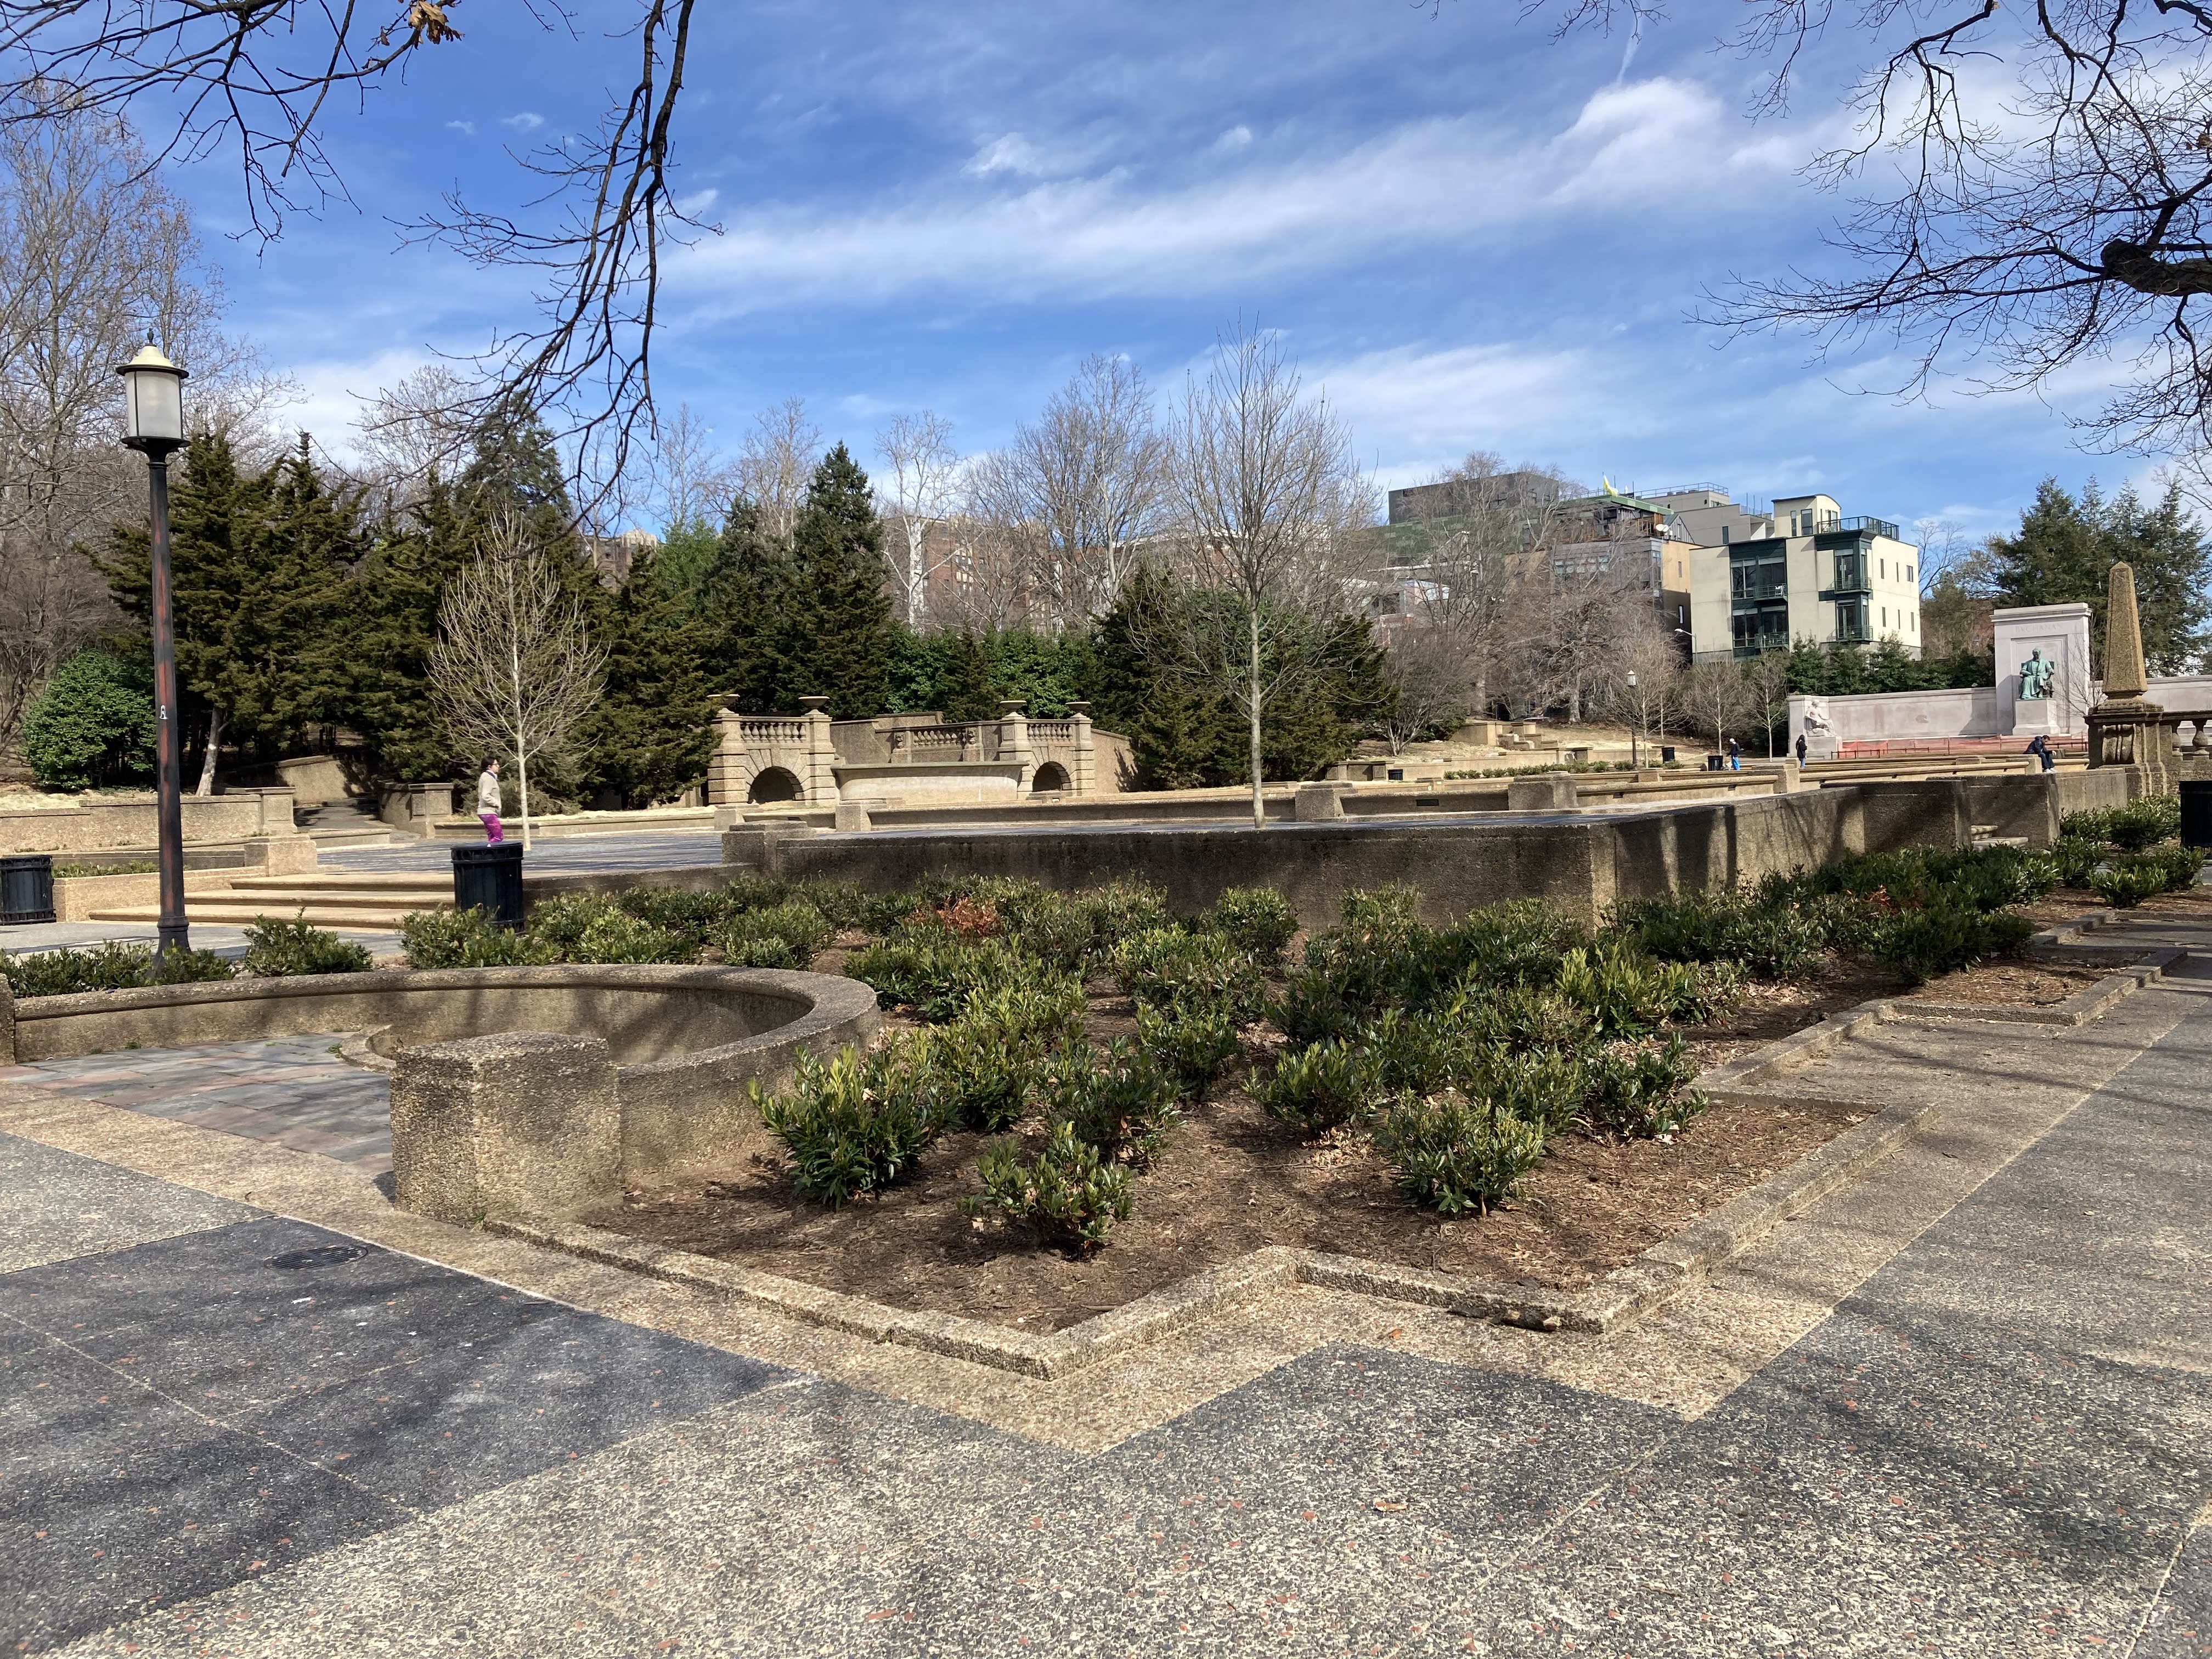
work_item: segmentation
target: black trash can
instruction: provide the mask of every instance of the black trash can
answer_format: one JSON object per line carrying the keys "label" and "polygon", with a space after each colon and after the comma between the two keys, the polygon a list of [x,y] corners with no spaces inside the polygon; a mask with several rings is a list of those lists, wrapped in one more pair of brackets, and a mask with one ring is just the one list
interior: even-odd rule
{"label": "black trash can", "polygon": [[492,845],[456,845],[452,850],[455,908],[481,908],[489,912],[496,926],[512,931],[521,927],[525,916],[522,874],[523,848],[519,843],[502,843]]}
{"label": "black trash can", "polygon": [[0,924],[52,923],[56,920],[52,854],[22,854],[0,858]]}
{"label": "black trash can", "polygon": [[1673,745],[1662,745],[1660,751],[1661,764],[1670,765],[1676,763],[1676,751]]}
{"label": "black trash can", "polygon": [[1706,757],[1706,770],[1717,772],[1726,769],[1726,758],[1724,755],[1709,754]]}
{"label": "black trash can", "polygon": [[2212,780],[2186,780],[2179,783],[2181,822],[2180,840],[2185,848],[2212,849]]}

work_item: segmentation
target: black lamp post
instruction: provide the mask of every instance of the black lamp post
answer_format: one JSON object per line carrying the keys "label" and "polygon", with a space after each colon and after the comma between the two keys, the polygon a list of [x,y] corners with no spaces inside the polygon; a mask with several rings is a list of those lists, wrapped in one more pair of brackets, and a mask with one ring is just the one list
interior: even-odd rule
{"label": "black lamp post", "polygon": [[181,823],[181,751],[171,574],[167,458],[185,442],[181,388],[186,373],[170,362],[149,340],[133,359],[116,370],[126,386],[125,444],[147,455],[149,480],[152,626],[157,720],[157,835],[160,900],[158,951],[161,957],[190,950],[184,884]]}

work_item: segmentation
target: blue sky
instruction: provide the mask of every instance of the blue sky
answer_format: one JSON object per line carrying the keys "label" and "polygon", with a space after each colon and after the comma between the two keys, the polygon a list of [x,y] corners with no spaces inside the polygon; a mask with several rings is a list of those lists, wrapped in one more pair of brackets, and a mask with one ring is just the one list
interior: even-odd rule
{"label": "blue sky", "polygon": [[[1798,178],[1805,157],[1841,133],[1848,58],[1816,54],[1790,118],[1753,123],[1745,112],[1760,69],[1714,46],[1733,9],[1693,4],[1638,42],[1590,33],[1561,40],[1508,5],[1335,0],[1079,8],[1058,3],[847,3],[705,6],[678,136],[684,189],[721,228],[674,260],[658,384],[733,443],[753,410],[797,392],[827,433],[862,452],[891,414],[928,406],[950,417],[966,451],[999,444],[1089,352],[1127,353],[1167,394],[1237,315],[1284,331],[1312,387],[1327,390],[1382,484],[1414,482],[1478,447],[1647,489],[1708,480],[1754,496],[1826,489],[1850,513],[1950,519],[1977,536],[2010,522],[2042,476],[2141,475],[2144,462],[2078,453],[2060,411],[2033,398],[1942,395],[1932,409],[1855,390],[1885,384],[1881,353],[1817,363],[1802,337],[1728,338],[1686,319],[1705,286],[1819,264],[1836,204]],[[352,402],[439,349],[465,350],[527,318],[526,286],[399,243],[392,228],[457,183],[483,204],[516,205],[526,191],[506,152],[590,124],[631,54],[600,33],[622,7],[579,7],[575,37],[540,30],[520,6],[459,7],[465,33],[330,129],[353,201],[291,222],[264,252],[221,240],[240,216],[234,178],[210,162],[182,175],[224,268],[236,323],[308,391],[296,417],[338,441]],[[2065,412],[2090,413],[2105,388],[2085,374]]]}

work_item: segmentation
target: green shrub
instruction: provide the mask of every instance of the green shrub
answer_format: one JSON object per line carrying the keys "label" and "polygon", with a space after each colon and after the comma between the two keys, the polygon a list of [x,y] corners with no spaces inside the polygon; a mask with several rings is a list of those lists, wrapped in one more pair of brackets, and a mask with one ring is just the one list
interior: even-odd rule
{"label": "green shrub", "polygon": [[1460,1080],[1471,1066],[1477,1042],[1470,1023],[1461,1008],[1411,1015],[1394,1007],[1361,1028],[1358,1042],[1371,1061],[1375,1098],[1400,1091],[1427,1096]]}
{"label": "green shrub", "polygon": [[248,946],[240,965],[247,974],[263,976],[287,976],[370,971],[374,964],[370,951],[358,943],[341,941],[333,934],[305,923],[302,914],[288,921],[259,915],[246,931]]}
{"label": "green shrub", "polygon": [[2126,852],[2142,852],[2166,840],[2178,838],[2180,832],[2180,805],[2178,796],[2148,796],[2112,811],[2105,838]]}
{"label": "green shrub", "polygon": [[1279,891],[1266,888],[1237,888],[1226,890],[1202,922],[1205,928],[1228,939],[1255,962],[1267,968],[1279,963],[1284,949],[1298,931],[1297,920],[1287,900]]}
{"label": "green shrub", "polygon": [[409,966],[419,969],[544,964],[561,961],[560,953],[551,944],[529,933],[504,931],[495,926],[490,912],[480,907],[458,911],[414,912],[403,920],[399,931]]}
{"label": "green shrub", "polygon": [[1168,908],[1164,889],[1134,878],[1086,890],[1076,896],[1088,915],[1092,932],[1092,951],[1095,956],[1110,954],[1124,939],[1135,934],[1173,925],[1174,919]]}
{"label": "green shrub", "polygon": [[24,709],[21,744],[23,757],[43,789],[77,792],[99,786],[150,782],[154,773],[156,722],[150,668],[96,648],[80,651],[64,663]]}
{"label": "green shrub", "polygon": [[1180,1080],[1143,1048],[1124,1037],[1097,1045],[1072,1041],[1054,1052],[1048,1065],[1051,1088],[1046,1110],[1052,1123],[1070,1125],[1076,1137],[1109,1160],[1149,1169],[1164,1150],[1167,1133],[1180,1119]]}
{"label": "green shrub", "polygon": [[757,1082],[750,1085],[750,1095],[769,1131],[787,1146],[793,1161],[795,1186],[801,1196],[836,1207],[904,1177],[941,1132],[944,1119],[915,1054],[905,1045],[892,1042],[863,1058],[849,1047],[827,1063],[803,1054],[799,1060],[789,1094],[771,1096]]}
{"label": "green shrub", "polygon": [[1479,908],[1450,931],[1449,953],[1459,975],[1489,985],[1544,985],[1552,982],[1565,952],[1589,942],[1588,929],[1542,900],[1522,900]]}
{"label": "green shrub", "polygon": [[812,906],[836,930],[864,927],[872,902],[871,896],[855,883],[817,878],[799,884],[791,895]]}
{"label": "green shrub", "polygon": [[1601,1039],[1597,1022],[1592,1012],[1553,989],[1516,986],[1490,994],[1468,994],[1460,1006],[1470,1036],[1481,1045],[1520,1052],[1541,1052],[1573,1055],[1590,1051]]}
{"label": "green shrub", "polygon": [[626,889],[615,896],[615,903],[622,912],[683,939],[690,957],[696,957],[700,949],[717,938],[732,911],[727,891],[691,892],[672,889],[641,886]]}
{"label": "green shrub", "polygon": [[1315,1140],[1366,1119],[1382,1096],[1377,1054],[1392,1052],[1386,1041],[1375,1048],[1328,1041],[1285,1054],[1267,1081],[1252,1085],[1251,1094],[1271,1115],[1297,1129],[1304,1139]]}
{"label": "green shrub", "polygon": [[1382,1116],[1376,1129],[1376,1145],[1397,1173],[1401,1188],[1413,1202],[1448,1216],[1486,1211],[1489,1205],[1510,1195],[1542,1155],[1546,1139],[1540,1129],[1514,1116],[1472,1102],[1455,1090],[1425,1099],[1402,1099]]}
{"label": "green shrub", "polygon": [[941,1118],[968,1128],[994,1133],[1006,1130],[1023,1116],[1038,1069],[1041,1051],[1035,1042],[987,1023],[963,1018],[945,1026],[926,1029],[908,1039],[915,1066],[934,1101]]}
{"label": "green shrub", "polygon": [[21,999],[134,988],[147,983],[153,954],[149,945],[112,941],[95,948],[55,951],[15,957],[0,953],[0,974],[3,972],[12,995]]}
{"label": "green shrub", "polygon": [[775,878],[762,876],[740,876],[729,882],[720,894],[726,915],[733,915],[748,910],[765,908],[781,904],[798,894],[798,889],[791,883]]}
{"label": "green shrub", "polygon": [[874,988],[884,1006],[911,1006],[922,1018],[942,1023],[957,1017],[965,1007],[971,993],[1018,981],[1023,971],[1022,960],[1001,941],[991,939],[969,939],[936,928],[907,931],[853,953],[847,960],[845,974]]}
{"label": "green shrub", "polygon": [[960,1023],[981,1024],[1004,1030],[1018,1040],[1040,1045],[1054,1041],[1080,1026],[1086,1007],[1082,981],[1072,975],[1040,971],[1002,982],[986,985],[971,991],[958,1018]]}
{"label": "green shrub", "polygon": [[2070,835],[2062,836],[2049,851],[2061,886],[2077,889],[2087,888],[2095,867],[2106,858],[2102,842],[2083,836]]}
{"label": "green shrub", "polygon": [[1266,986],[1257,964],[1237,944],[1222,935],[1170,928],[1152,930],[1126,939],[1114,953],[1113,969],[1121,986],[1141,1006],[1221,1009],[1234,1025],[1261,1018],[1267,1006]]}
{"label": "green shrub", "polygon": [[1639,1036],[1671,1018],[1692,1017],[1706,1008],[1705,986],[1696,968],[1687,964],[1658,963],[1640,954],[1622,939],[1603,939],[1569,951],[1562,960],[1556,981],[1557,994],[1590,1012],[1601,1036]]}
{"label": "green shrub", "polygon": [[551,961],[569,960],[580,947],[585,933],[604,916],[620,914],[612,897],[599,893],[563,894],[540,901],[529,908],[526,931]]}
{"label": "green shrub", "polygon": [[1137,1013],[1139,1039],[1146,1053],[1176,1077],[1186,1098],[1200,1099],[1241,1051],[1236,1025],[1226,1006],[1179,1004],[1152,1006],[1139,1004]]}
{"label": "green shrub", "polygon": [[1644,952],[1661,960],[1681,963],[1734,963],[1761,980],[1799,980],[1814,971],[1826,942],[1817,921],[1768,890],[1732,888],[1698,890],[1624,902],[1615,907],[1610,923]]}
{"label": "green shrub", "polygon": [[1455,1085],[1462,1096],[1485,1104],[1491,1111],[1529,1125],[1547,1135],[1565,1130],[1583,1115],[1592,1085],[1590,1055],[1553,1050],[1492,1048],[1480,1050]]}
{"label": "green shrub", "polygon": [[1613,1048],[1587,1060],[1584,1115],[1592,1129],[1638,1139],[1674,1133],[1710,1103],[1691,1086],[1698,1067],[1678,1035],[1660,1048]]}
{"label": "green shrub", "polygon": [[2124,858],[2096,872],[2091,878],[2091,887],[2105,903],[2120,908],[2133,908],[2145,899],[2169,890],[2170,879],[2168,870],[2155,860],[2141,856]]}
{"label": "green shrub", "polygon": [[1878,963],[1914,985],[1994,956],[2015,953],[2034,933],[2033,924],[2009,912],[1986,912],[1954,900],[1946,899],[1896,911],[1883,918],[1872,948]]}
{"label": "green shrub", "polygon": [[805,970],[829,942],[834,931],[829,920],[807,900],[792,899],[773,906],[741,912],[727,918],[720,942],[726,962],[733,966]]}
{"label": "green shrub", "polygon": [[237,964],[216,952],[203,950],[185,950],[155,955],[147,974],[146,983],[158,985],[230,980],[237,975]]}
{"label": "green shrub", "polygon": [[1132,1209],[1130,1171],[1100,1157],[1098,1151],[1079,1138],[1069,1122],[1054,1124],[1043,1148],[1034,1159],[1024,1161],[1017,1141],[999,1141],[986,1150],[978,1162],[983,1192],[963,1201],[968,1213],[1024,1227],[1045,1239],[1088,1254],[1103,1245],[1115,1223],[1127,1219]]}
{"label": "green shrub", "polygon": [[592,917],[565,953],[569,962],[595,964],[637,963],[682,963],[696,960],[696,950],[684,937],[618,908],[610,908]]}
{"label": "green shrub", "polygon": [[52,873],[56,879],[130,874],[153,873],[159,870],[158,863],[149,860],[125,860],[112,863],[82,862],[57,862],[52,866]]}
{"label": "green shrub", "polygon": [[2207,854],[2203,849],[2177,846],[2160,848],[2143,855],[2146,860],[2154,861],[2165,869],[2169,890],[2183,890],[2195,884],[2207,861]]}

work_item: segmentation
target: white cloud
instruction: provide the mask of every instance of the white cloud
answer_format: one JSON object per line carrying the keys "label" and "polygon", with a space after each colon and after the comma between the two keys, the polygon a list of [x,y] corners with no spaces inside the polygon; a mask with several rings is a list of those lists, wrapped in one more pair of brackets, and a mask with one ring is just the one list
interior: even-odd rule
{"label": "white cloud", "polygon": [[[1795,154],[1783,141],[1746,133],[1709,91],[1680,81],[1655,80],[1606,88],[1588,100],[1565,131],[1531,144],[1499,137],[1473,115],[1412,121],[1368,139],[1311,146],[1304,155],[1220,158],[1167,184],[1126,168],[982,191],[956,179],[848,210],[769,204],[733,217],[724,235],[678,261],[674,280],[714,312],[759,309],[792,302],[869,302],[932,284],[1003,299],[1222,291],[1277,271],[1355,264],[1410,245],[1445,246],[1510,228],[1523,239],[1604,206],[1652,216],[1674,208],[1707,210],[1718,191],[1747,204],[1785,172]],[[1012,132],[981,148],[962,170],[975,179],[1042,172],[1042,152]]]}
{"label": "white cloud", "polygon": [[1045,171],[1043,154],[1020,132],[1010,132],[980,147],[963,168],[963,173],[974,177],[988,177],[998,172],[1034,176]]}
{"label": "white cloud", "polygon": [[1249,126],[1240,124],[1221,134],[1216,141],[1214,149],[1225,153],[1242,149],[1249,146],[1254,139]]}
{"label": "white cloud", "polygon": [[675,204],[678,212],[689,216],[698,216],[711,209],[719,198],[719,190],[709,187],[678,198]]}
{"label": "white cloud", "polygon": [[465,136],[475,137],[476,126],[472,121],[460,120],[448,121],[446,125],[448,129],[460,131]]}
{"label": "white cloud", "polygon": [[501,124],[508,126],[520,133],[526,133],[535,131],[544,125],[544,118],[534,112],[525,111],[502,118]]}

